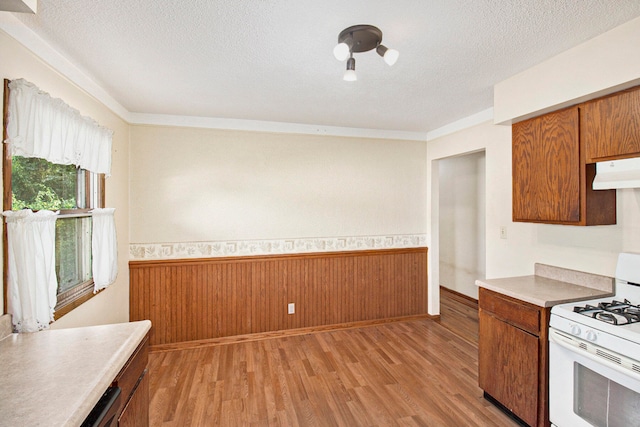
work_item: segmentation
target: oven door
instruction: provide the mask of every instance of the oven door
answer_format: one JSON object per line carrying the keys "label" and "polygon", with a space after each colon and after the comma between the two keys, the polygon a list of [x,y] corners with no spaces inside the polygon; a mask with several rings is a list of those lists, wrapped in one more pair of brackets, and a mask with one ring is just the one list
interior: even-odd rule
{"label": "oven door", "polygon": [[598,348],[596,356],[585,349],[588,345],[593,349],[593,344],[549,328],[549,407],[551,423],[558,427],[596,426],[601,427],[632,426],[640,426],[640,372],[635,372],[617,363],[618,355]]}

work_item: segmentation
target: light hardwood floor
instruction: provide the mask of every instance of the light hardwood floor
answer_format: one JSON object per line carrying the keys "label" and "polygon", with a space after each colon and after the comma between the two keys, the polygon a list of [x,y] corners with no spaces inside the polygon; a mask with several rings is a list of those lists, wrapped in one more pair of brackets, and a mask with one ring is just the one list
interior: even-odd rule
{"label": "light hardwood floor", "polygon": [[[441,322],[427,319],[404,321],[371,326],[230,344],[211,345],[198,348],[151,353],[149,367],[151,400],[150,421],[152,426],[461,426],[514,426],[518,425],[484,399],[477,385],[477,317],[473,336],[472,313],[444,296]],[[458,323],[451,310],[458,309],[468,314]]]}

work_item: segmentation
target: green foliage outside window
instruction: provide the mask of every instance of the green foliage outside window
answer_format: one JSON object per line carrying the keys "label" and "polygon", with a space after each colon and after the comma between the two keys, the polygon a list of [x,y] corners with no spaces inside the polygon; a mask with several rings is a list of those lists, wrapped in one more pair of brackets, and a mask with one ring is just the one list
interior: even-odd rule
{"label": "green foliage outside window", "polygon": [[12,160],[12,211],[27,208],[34,210],[49,209],[47,210],[73,209],[77,208],[76,198],[78,193],[77,184],[77,168],[73,165],[62,165],[51,163],[43,159],[14,156]]}

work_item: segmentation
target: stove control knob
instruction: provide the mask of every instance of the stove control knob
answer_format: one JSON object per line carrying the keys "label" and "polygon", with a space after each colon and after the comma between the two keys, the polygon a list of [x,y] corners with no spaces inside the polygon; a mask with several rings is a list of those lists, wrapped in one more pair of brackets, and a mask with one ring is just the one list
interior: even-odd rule
{"label": "stove control knob", "polygon": [[570,333],[574,335],[578,336],[581,334],[581,330],[579,326],[579,325],[574,324],[570,326]]}
{"label": "stove control knob", "polygon": [[597,340],[597,336],[596,332],[592,330],[587,330],[585,338],[589,341],[594,342]]}

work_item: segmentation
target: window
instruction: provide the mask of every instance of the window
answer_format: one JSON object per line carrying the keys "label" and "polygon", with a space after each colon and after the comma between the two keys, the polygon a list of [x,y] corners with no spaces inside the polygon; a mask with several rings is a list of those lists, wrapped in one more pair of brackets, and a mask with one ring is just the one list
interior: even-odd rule
{"label": "window", "polygon": [[104,201],[104,179],[110,174],[113,131],[85,116],[59,99],[55,99],[32,83],[22,79],[4,81],[3,176],[3,204],[5,221],[4,232],[5,311],[11,315],[15,332],[32,332],[48,328],[51,322],[67,313],[99,291],[115,282],[117,275],[117,242],[114,215],[115,208],[106,208]]}
{"label": "window", "polygon": [[5,198],[4,210],[17,210],[28,208],[34,211],[45,209],[60,212],[56,225],[55,257],[56,261],[55,271],[58,282],[56,312],[56,319],[93,296],[92,258],[92,220],[89,209],[104,207],[104,175],[92,173],[72,165],[58,165],[39,158],[29,158],[18,156],[5,156],[4,171],[10,171],[9,176],[5,175],[5,195],[12,195]]}

